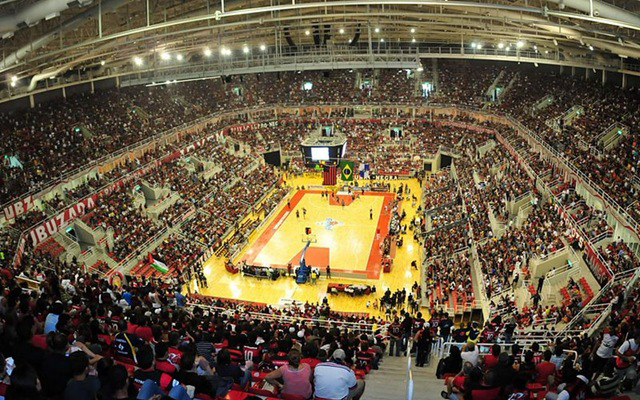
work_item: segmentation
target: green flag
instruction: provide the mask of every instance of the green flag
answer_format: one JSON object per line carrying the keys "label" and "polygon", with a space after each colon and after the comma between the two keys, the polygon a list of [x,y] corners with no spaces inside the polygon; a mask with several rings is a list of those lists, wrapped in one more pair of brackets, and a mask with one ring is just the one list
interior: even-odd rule
{"label": "green flag", "polygon": [[354,162],[352,161],[341,161],[340,165],[341,169],[341,180],[346,181],[351,181],[353,180],[353,176]]}

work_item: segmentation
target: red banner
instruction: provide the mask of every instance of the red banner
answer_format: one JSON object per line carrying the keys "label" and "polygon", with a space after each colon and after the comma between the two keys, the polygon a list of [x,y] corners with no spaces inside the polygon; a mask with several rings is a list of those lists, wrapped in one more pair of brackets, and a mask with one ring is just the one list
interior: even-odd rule
{"label": "red banner", "polygon": [[23,214],[32,209],[34,205],[33,202],[33,197],[30,195],[23,199],[18,201],[15,203],[8,206],[4,208],[4,213],[6,220],[11,220],[16,218]]}

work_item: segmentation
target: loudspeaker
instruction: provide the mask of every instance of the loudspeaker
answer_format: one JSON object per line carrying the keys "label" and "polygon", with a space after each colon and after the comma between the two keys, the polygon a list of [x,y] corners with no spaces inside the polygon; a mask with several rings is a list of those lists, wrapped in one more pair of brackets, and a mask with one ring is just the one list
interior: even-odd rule
{"label": "loudspeaker", "polygon": [[319,25],[313,25],[313,33],[314,43],[317,47],[318,46],[321,44],[320,37],[320,30]]}
{"label": "loudspeaker", "polygon": [[286,42],[295,52],[297,49],[297,48],[294,41],[292,39],[290,35],[289,27],[284,27],[283,30]]}
{"label": "loudspeaker", "polygon": [[323,45],[326,45],[326,42],[331,39],[331,33],[330,35],[331,30],[331,26],[329,24],[325,24],[327,25],[324,25],[324,30]]}
{"label": "loudspeaker", "polygon": [[354,36],[352,40],[351,41],[350,46],[356,46],[359,40],[361,31],[360,28],[361,25],[359,23],[356,28]]}

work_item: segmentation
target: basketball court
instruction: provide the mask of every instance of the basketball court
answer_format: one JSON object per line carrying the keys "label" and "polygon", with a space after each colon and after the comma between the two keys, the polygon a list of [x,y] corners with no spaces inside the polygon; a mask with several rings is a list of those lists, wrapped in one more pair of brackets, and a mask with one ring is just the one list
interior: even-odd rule
{"label": "basketball court", "polygon": [[[390,193],[359,192],[352,195],[345,193],[324,197],[321,190],[300,190],[294,192],[292,196],[265,230],[249,248],[241,259],[252,265],[267,266],[286,269],[287,264],[298,266],[303,248],[308,240],[310,245],[306,253],[306,262],[308,266],[319,267],[323,273],[327,265],[331,266],[332,276],[368,279],[378,279],[381,271],[380,241],[386,236],[389,222],[389,206],[394,196]],[[311,234],[305,234],[308,228]]]}
{"label": "basketball court", "polygon": [[[321,186],[321,178],[300,177],[286,180],[292,190],[271,215],[251,236],[248,243],[232,261],[237,263],[243,260],[250,264],[286,269],[287,263],[298,266],[301,253],[307,241],[311,242],[305,257],[307,265],[320,268],[322,278],[315,284],[310,283],[299,285],[292,278],[282,277],[275,281],[243,276],[229,273],[224,266],[225,260],[214,256],[206,262],[204,270],[209,282],[209,288],[198,288],[200,293],[219,297],[274,304],[287,300],[316,303],[321,301],[326,295],[328,283],[367,284],[376,286],[377,295],[354,297],[343,294],[327,296],[333,310],[349,312],[361,312],[365,310],[373,315],[381,315],[371,307],[366,310],[366,303],[380,297],[388,287],[393,290],[410,287],[421,279],[419,272],[410,268],[411,261],[420,259],[420,246],[414,243],[412,230],[403,236],[404,245],[396,250],[391,272],[382,272],[380,243],[387,234],[390,215],[384,208],[395,198],[392,193],[354,191],[355,199],[346,192],[338,192],[336,197],[322,197],[323,190],[301,190],[296,188]],[[417,180],[391,181],[392,189],[407,183],[413,195],[420,198],[421,192]],[[415,213],[410,200],[400,202],[400,209],[407,212],[407,224]],[[332,278],[327,280],[325,274],[326,265],[330,265]],[[306,228],[311,228],[311,234],[306,235]]]}

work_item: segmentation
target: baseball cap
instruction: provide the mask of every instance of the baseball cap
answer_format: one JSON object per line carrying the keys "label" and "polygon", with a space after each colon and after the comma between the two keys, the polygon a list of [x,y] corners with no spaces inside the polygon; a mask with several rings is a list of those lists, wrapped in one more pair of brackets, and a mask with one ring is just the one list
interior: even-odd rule
{"label": "baseball cap", "polygon": [[341,349],[336,349],[333,353],[332,358],[336,360],[340,360],[344,361],[346,357],[346,356],[345,352]]}

